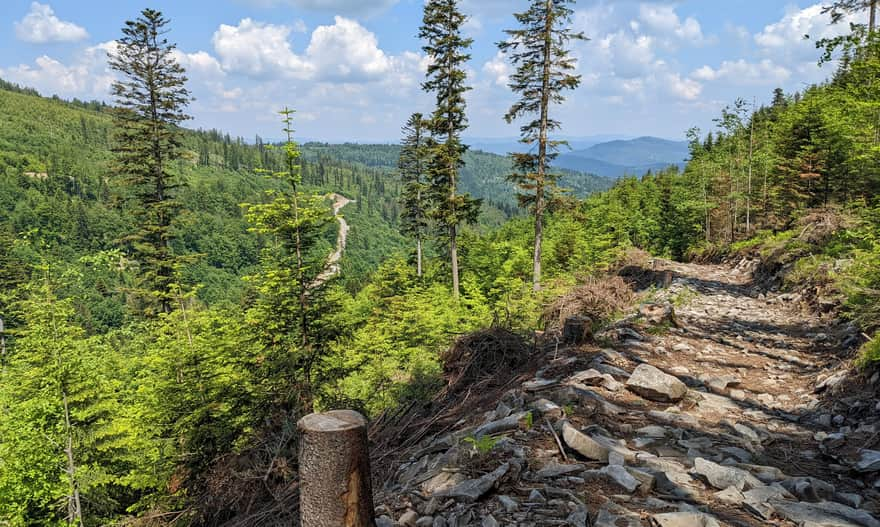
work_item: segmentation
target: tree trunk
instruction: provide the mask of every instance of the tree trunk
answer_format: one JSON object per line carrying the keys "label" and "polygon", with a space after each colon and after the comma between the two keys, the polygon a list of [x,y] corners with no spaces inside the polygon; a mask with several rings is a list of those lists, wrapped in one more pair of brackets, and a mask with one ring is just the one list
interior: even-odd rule
{"label": "tree trunk", "polygon": [[549,86],[551,74],[552,56],[552,39],[553,5],[552,0],[546,0],[545,8],[546,14],[544,33],[542,76],[538,162],[535,186],[535,241],[533,263],[533,289],[537,291],[541,290],[541,266],[542,244],[546,175],[548,131],[549,96]]}
{"label": "tree trunk", "polygon": [[67,459],[67,471],[69,479],[69,486],[70,492],[68,496],[68,524],[83,527],[83,521],[79,487],[77,479],[76,468],[73,446],[73,432],[67,395],[66,391],[62,387],[62,398],[65,426],[66,441],[65,448],[65,452]]}
{"label": "tree trunk", "polygon": [[300,502],[301,527],[375,527],[368,448],[366,419],[358,413],[350,410],[337,410],[319,414],[310,414],[301,419],[297,426],[301,434],[299,448]]}
{"label": "tree trunk", "polygon": [[417,276],[422,278],[422,242],[421,238],[417,238]]}
{"label": "tree trunk", "polygon": [[459,273],[457,249],[457,230],[456,225],[451,225],[449,229],[450,233],[450,253],[452,270],[453,290],[454,297],[457,301],[459,297]]}
{"label": "tree trunk", "polygon": [[746,211],[746,237],[751,233],[751,204],[752,182],[753,167],[754,135],[754,125],[755,115],[754,111],[756,103],[753,99],[752,116],[750,124],[749,145],[748,178],[747,178]]}
{"label": "tree trunk", "polygon": [[878,0],[872,0],[871,3],[870,8],[869,27],[869,31],[873,32],[876,27],[876,15]]}

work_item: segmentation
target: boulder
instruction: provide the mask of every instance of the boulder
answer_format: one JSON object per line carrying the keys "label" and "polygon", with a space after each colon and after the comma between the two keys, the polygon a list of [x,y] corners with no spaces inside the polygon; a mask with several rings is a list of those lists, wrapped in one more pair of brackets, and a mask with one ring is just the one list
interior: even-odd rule
{"label": "boulder", "polygon": [[855,463],[854,467],[857,472],[867,473],[880,471],[880,452],[874,450],[864,449],[859,452],[859,460]]}
{"label": "boulder", "polygon": [[608,462],[609,457],[609,453],[613,451],[619,453],[627,461],[634,461],[637,453],[621,445],[614,440],[600,435],[590,436],[579,431],[567,422],[562,426],[562,438],[569,447],[585,457],[597,461]]}
{"label": "boulder", "polygon": [[687,386],[676,377],[665,373],[649,364],[640,364],[633,372],[626,383],[626,388],[647,399],[665,402],[673,402],[681,400],[687,394]]}
{"label": "boulder", "polygon": [[819,527],[880,527],[880,522],[867,512],[832,502],[809,503],[778,500],[772,500],[770,504],[780,516],[801,525],[809,525]]}
{"label": "boulder", "polygon": [[720,525],[714,517],[707,514],[696,512],[675,512],[671,513],[656,514],[652,516],[653,522],[659,527],[720,527]]}
{"label": "boulder", "polygon": [[497,482],[501,478],[507,473],[510,467],[510,463],[504,463],[495,470],[479,478],[464,481],[447,490],[438,493],[437,496],[442,497],[447,497],[468,503],[472,503],[476,501],[492,488]]}
{"label": "boulder", "polygon": [[722,466],[702,458],[696,458],[694,461],[694,473],[704,477],[708,483],[717,489],[722,490],[729,487],[733,487],[741,491],[763,486],[764,484],[750,473],[741,469],[733,467]]}

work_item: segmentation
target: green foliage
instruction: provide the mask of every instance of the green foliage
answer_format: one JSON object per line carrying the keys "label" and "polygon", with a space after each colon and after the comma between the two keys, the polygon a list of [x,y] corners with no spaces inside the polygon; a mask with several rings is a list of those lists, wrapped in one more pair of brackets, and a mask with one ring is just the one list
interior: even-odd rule
{"label": "green foliage", "polygon": [[176,195],[180,177],[171,169],[183,150],[181,123],[191,118],[183,112],[191,97],[185,86],[185,70],[174,59],[175,46],[165,39],[168,21],[160,12],[146,8],[136,20],[127,21],[115,52],[109,62],[109,67],[120,74],[123,78],[114,82],[111,90],[115,100],[114,151],[116,155],[114,171],[122,175],[124,187],[121,194],[134,202],[131,211],[139,226],[122,239],[138,264],[138,300],[144,304],[138,310],[149,316],[161,311],[169,313],[176,270],[184,261],[172,251],[172,242],[176,233],[171,225],[182,212],[182,205]]}
{"label": "green foliage", "polygon": [[533,0],[527,11],[514,14],[521,27],[513,30],[505,30],[510,40],[497,44],[500,50],[509,54],[511,62],[517,67],[510,84],[512,90],[521,96],[504,117],[509,124],[527,116],[532,118],[521,126],[521,143],[537,147],[536,152],[513,153],[515,170],[508,178],[521,189],[518,197],[521,205],[529,208],[535,218],[533,273],[534,289],[539,290],[541,283],[541,261],[544,213],[556,198],[558,174],[549,168],[560,145],[566,143],[549,139],[547,134],[559,130],[561,123],[549,115],[549,105],[564,102],[563,91],[578,88],[582,76],[572,74],[576,64],[566,47],[571,40],[586,40],[585,35],[570,30],[572,11],[569,6],[574,0]]}
{"label": "green foliage", "polygon": [[480,457],[485,456],[494,449],[494,448],[503,437],[495,437],[487,435],[477,438],[473,436],[468,436],[462,439],[462,441],[472,446],[472,447]]}

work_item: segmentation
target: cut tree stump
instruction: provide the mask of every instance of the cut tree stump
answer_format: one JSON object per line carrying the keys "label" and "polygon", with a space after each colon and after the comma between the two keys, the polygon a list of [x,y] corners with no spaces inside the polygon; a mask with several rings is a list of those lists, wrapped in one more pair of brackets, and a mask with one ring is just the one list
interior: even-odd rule
{"label": "cut tree stump", "polygon": [[300,498],[301,526],[306,527],[375,527],[367,437],[367,421],[361,414],[348,410],[336,410],[328,412],[306,415],[297,424],[301,436],[299,448]]}

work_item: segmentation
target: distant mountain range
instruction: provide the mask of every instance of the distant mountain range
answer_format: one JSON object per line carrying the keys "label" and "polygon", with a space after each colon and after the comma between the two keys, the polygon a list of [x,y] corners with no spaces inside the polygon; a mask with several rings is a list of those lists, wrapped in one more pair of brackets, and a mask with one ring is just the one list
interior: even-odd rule
{"label": "distant mountain range", "polygon": [[[676,165],[683,168],[689,156],[687,141],[676,141],[654,137],[623,138],[612,136],[592,136],[584,138],[569,138],[571,150],[563,148],[553,165],[557,167],[614,179],[627,175],[641,176],[648,171],[657,171]],[[470,140],[471,148],[499,154],[505,154],[510,152],[523,151],[523,145],[509,139],[484,139],[474,138]]]}

